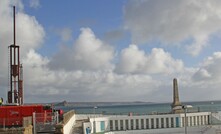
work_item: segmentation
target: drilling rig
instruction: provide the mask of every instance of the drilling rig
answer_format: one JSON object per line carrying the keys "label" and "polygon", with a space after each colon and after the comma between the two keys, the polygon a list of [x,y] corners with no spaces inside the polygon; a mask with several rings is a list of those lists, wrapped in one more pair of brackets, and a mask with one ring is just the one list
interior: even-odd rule
{"label": "drilling rig", "polygon": [[13,6],[13,34],[14,32],[13,40],[14,40],[13,44],[8,47],[9,51],[9,87],[8,96],[8,100],[7,100],[9,104],[12,103],[16,103],[20,105],[23,105],[23,69],[22,64],[20,64],[20,49],[19,45],[16,44],[16,31],[15,14],[15,6]]}
{"label": "drilling rig", "polygon": [[[8,66],[9,72],[8,76],[9,78],[9,90],[7,93],[7,103],[2,105],[1,103],[0,106],[0,127],[5,126],[3,127],[10,128],[5,130],[7,131],[11,128],[13,128],[13,132],[14,132],[14,128],[22,127],[22,131],[24,127],[24,124],[27,124],[28,118],[24,119],[26,117],[32,117],[31,120],[35,118],[35,120],[32,124],[30,120],[30,124],[34,126],[37,122],[39,126],[40,125],[39,129],[36,129],[36,131],[50,131],[54,130],[55,120],[53,119],[58,119],[58,117],[63,118],[63,110],[59,109],[58,108],[59,115],[54,115],[55,110],[51,106],[39,104],[25,104],[24,106],[23,93],[23,68],[21,63],[20,65],[20,49],[19,45],[16,44],[15,13],[15,6],[13,6],[14,20],[13,26],[14,36],[14,41],[12,45],[8,46],[9,56],[8,58],[9,62],[8,61],[9,68]],[[39,116],[34,116],[37,115]]]}

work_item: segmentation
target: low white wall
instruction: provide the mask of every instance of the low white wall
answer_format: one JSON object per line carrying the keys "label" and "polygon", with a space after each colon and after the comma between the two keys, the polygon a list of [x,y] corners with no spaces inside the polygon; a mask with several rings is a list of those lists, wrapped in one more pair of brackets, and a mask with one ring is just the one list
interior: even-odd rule
{"label": "low white wall", "polygon": [[[185,132],[184,128],[169,128],[165,129],[158,129],[142,130],[137,130],[123,131],[119,131],[107,132],[104,134],[150,134],[148,133],[153,134],[185,134]],[[187,132],[189,134],[216,134],[216,129],[212,127],[206,126],[203,126],[199,127],[188,127]]]}
{"label": "low white wall", "polygon": [[[137,130],[145,131],[151,129],[155,129],[153,130],[159,129],[164,130],[166,127],[169,131],[170,129],[171,128],[179,128],[183,129],[184,127],[184,117],[185,117],[183,113],[180,114],[172,114],[152,115],[132,116],[123,115],[119,116],[96,116],[90,117],[89,116],[92,129],[91,133],[98,132],[107,132],[111,131],[115,132],[116,131],[129,130],[133,130],[137,132]],[[195,126],[199,127],[208,125],[209,124],[208,120],[209,120],[208,116],[210,116],[211,112],[199,112],[195,113],[187,113],[187,116],[188,126],[194,127]],[[95,121],[95,125],[94,127],[94,123]]]}
{"label": "low white wall", "polygon": [[[76,120],[80,120],[92,118],[97,117],[95,118],[100,117],[104,117],[104,115],[100,114],[76,114]],[[112,114],[111,116],[113,116]],[[105,116],[106,116],[106,115],[105,114]]]}
{"label": "low white wall", "polygon": [[66,134],[70,134],[74,125],[75,125],[76,118],[76,114],[74,114],[70,119],[64,126],[63,129],[63,133]]}

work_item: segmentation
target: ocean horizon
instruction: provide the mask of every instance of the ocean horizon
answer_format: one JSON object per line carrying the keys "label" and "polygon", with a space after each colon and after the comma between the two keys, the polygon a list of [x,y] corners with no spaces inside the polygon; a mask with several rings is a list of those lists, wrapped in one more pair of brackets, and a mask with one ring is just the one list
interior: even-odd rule
{"label": "ocean horizon", "polygon": [[[62,109],[66,112],[70,110],[74,110],[78,114],[93,114],[122,115],[129,115],[127,114],[131,113],[134,115],[144,115],[151,114],[170,113],[171,111],[171,102],[160,103],[158,102],[140,102],[137,101],[133,102],[68,102],[68,105],[64,106],[55,106],[55,109]],[[221,111],[221,100],[217,100],[211,101],[212,100],[208,101],[204,101],[186,102],[182,102],[183,105],[191,105],[194,107],[190,109],[189,108],[188,112],[214,112]]]}

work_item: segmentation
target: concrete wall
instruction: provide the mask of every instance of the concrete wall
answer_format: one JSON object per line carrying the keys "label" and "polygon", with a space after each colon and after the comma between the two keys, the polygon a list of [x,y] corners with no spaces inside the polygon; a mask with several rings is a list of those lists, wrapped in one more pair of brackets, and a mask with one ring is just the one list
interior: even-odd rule
{"label": "concrete wall", "polygon": [[[71,132],[76,120],[84,119],[88,119],[89,117],[89,123],[84,124],[83,129],[84,132],[86,127],[90,127],[91,129],[91,133],[98,132],[113,132],[117,134],[118,134],[119,131],[121,133],[126,131],[127,133],[129,132],[133,132],[133,131],[137,132],[158,131],[164,131],[165,128],[168,132],[170,129],[177,130],[184,129],[185,120],[184,119],[185,115],[183,113],[179,114],[173,114],[151,115],[134,116],[120,115],[114,115],[110,116],[100,115],[79,115],[73,114],[72,117],[70,113],[65,116],[66,123],[61,123],[58,125],[56,127],[56,134],[68,134]],[[209,112],[198,112],[196,113],[187,113],[187,119],[188,121],[187,126],[190,127],[204,127],[209,124],[210,117],[211,113]],[[60,132],[57,131],[60,129]]]}
{"label": "concrete wall", "polygon": [[70,119],[64,126],[63,129],[63,133],[66,134],[70,134],[74,125],[75,125],[75,119],[76,121],[75,117],[75,113]]}
{"label": "concrete wall", "polygon": [[55,134],[67,134],[71,133],[73,127],[75,123],[76,117],[76,115],[74,111],[72,111],[74,110],[70,111],[64,114],[63,117],[63,121],[57,124],[55,127],[56,131],[55,129]]}
{"label": "concrete wall", "polygon": [[[111,116],[95,117],[91,117],[90,120],[92,133],[97,132],[121,131],[146,130],[144,131],[151,129],[162,129],[167,128],[165,129],[172,128],[180,128],[184,127],[185,122],[184,118],[186,116],[183,113],[179,114],[171,114],[153,115],[133,116],[127,116],[123,115],[117,116]],[[209,117],[211,113],[209,112],[198,112],[196,113],[187,113],[187,122],[188,120],[187,126],[193,126],[191,127],[198,126],[204,126],[209,124]],[[102,125],[105,129],[101,129]]]}
{"label": "concrete wall", "polygon": [[91,123],[90,122],[86,122],[84,123],[83,124],[83,134],[88,134],[86,132],[86,128],[90,128],[88,129],[92,130]]}
{"label": "concrete wall", "polygon": [[[168,128],[164,129],[161,129],[139,130],[121,131],[117,131],[107,132],[104,134],[185,134],[185,132],[184,128]],[[216,134],[216,129],[211,127],[206,128],[206,126],[202,126],[200,127],[188,127],[187,132],[189,134]],[[207,129],[206,130],[206,131],[203,130]]]}

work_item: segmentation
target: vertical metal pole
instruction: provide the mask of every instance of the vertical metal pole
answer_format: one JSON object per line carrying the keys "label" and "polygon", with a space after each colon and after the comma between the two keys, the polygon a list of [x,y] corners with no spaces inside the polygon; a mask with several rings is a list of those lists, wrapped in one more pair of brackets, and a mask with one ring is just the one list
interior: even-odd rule
{"label": "vertical metal pole", "polygon": [[186,116],[187,108],[184,108],[185,120],[185,134],[187,134],[187,117]]}
{"label": "vertical metal pole", "polygon": [[14,36],[14,47],[16,44],[16,34],[15,21],[15,6],[13,6],[13,17],[14,25],[13,23]]}
{"label": "vertical metal pole", "polygon": [[[16,33],[15,28],[16,30],[15,25],[15,6],[13,6],[13,18],[14,22],[13,26],[14,32],[14,48],[13,46],[14,51],[14,55],[12,56],[14,56],[13,61],[14,62],[13,65],[14,65],[13,70],[14,72],[17,72],[16,60],[16,46],[15,48],[16,44],[16,35],[15,31]],[[14,98],[12,99],[14,99],[14,103],[17,103],[16,96],[17,96],[16,87],[16,75],[18,74],[14,74],[13,78],[14,82],[14,86],[13,84],[14,88],[14,92],[13,90],[14,94]],[[16,71],[14,71],[15,69]]]}
{"label": "vertical metal pole", "polygon": [[13,89],[12,82],[12,48],[10,45],[10,92],[11,90],[10,94],[10,98],[8,95],[8,100],[9,102],[7,103],[13,103],[13,92],[12,87]]}
{"label": "vertical metal pole", "polygon": [[17,86],[17,98],[18,96],[17,100],[18,98],[17,104],[18,102],[20,106],[21,104],[21,98],[20,100],[21,96],[20,85],[20,62],[19,58],[20,60],[20,55],[19,50],[20,52],[19,47],[18,45],[17,50],[18,53],[17,54],[17,58],[18,64],[17,62],[18,68],[17,66],[18,70],[18,74],[17,78],[18,76],[17,81],[18,79]]}

